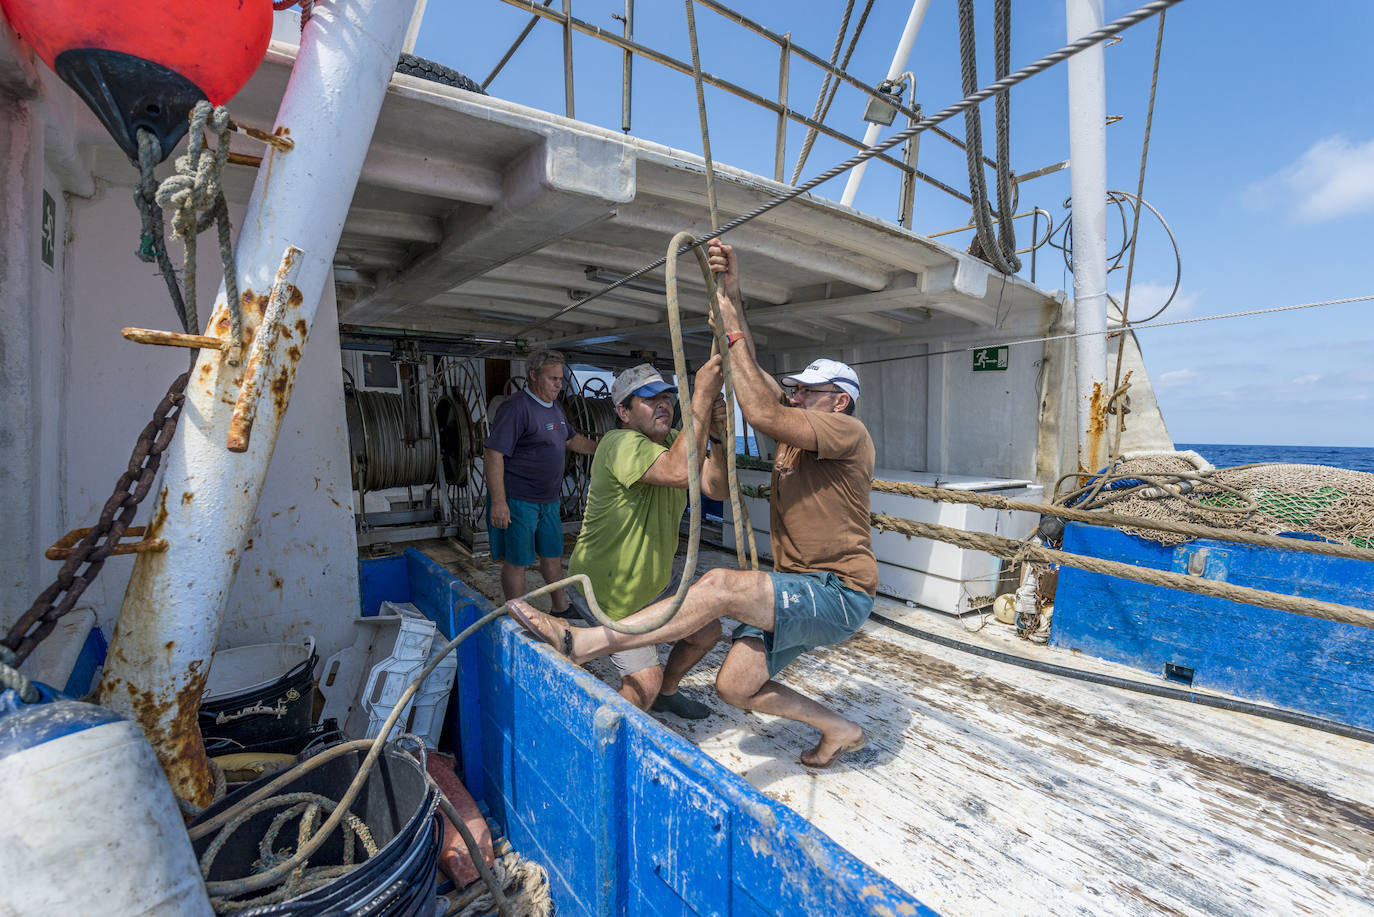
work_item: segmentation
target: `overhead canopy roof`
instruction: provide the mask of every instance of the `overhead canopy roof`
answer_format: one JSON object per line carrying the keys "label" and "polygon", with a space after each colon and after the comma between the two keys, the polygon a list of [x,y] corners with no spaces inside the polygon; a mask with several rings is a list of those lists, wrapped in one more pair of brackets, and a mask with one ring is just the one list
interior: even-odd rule
{"label": "overhead canopy roof", "polygon": [[[683,229],[698,235],[710,230],[702,157],[494,98],[397,73],[387,95],[334,260],[341,324],[372,329],[399,329],[486,341],[508,339],[594,353],[670,352],[661,269],[550,321],[551,316],[607,283],[663,257],[670,238]],[[814,195],[804,195],[733,231],[729,239],[740,253],[745,297],[758,338],[770,347],[804,346],[821,339],[832,345],[922,338],[927,323],[942,316],[990,328],[1011,310],[1044,308],[1051,296],[1012,276],[1003,284],[986,264],[946,246]],[[271,126],[292,65],[295,47],[275,43],[255,77],[231,104],[236,119]],[[789,187],[716,163],[716,185],[722,221],[729,221]],[[681,301],[690,354],[699,358],[711,345],[704,321],[705,289],[694,256],[680,263]],[[224,181],[230,197],[246,201],[253,177],[251,168],[236,166]]]}

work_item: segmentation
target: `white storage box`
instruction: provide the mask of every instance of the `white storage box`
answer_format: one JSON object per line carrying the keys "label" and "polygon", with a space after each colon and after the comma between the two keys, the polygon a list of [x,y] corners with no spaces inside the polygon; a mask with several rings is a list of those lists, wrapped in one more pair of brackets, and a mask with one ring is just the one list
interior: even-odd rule
{"label": "white storage box", "polygon": [[[873,546],[879,569],[879,593],[952,614],[969,611],[969,597],[994,594],[1001,560],[985,552],[963,549],[944,542],[873,531]],[[874,491],[871,498],[871,511],[973,532],[989,533],[1016,539],[1027,537],[1039,522],[1036,513],[1002,511],[962,504],[954,504]],[[876,469],[875,479],[989,493],[1032,503],[1041,501],[1044,488],[1028,481],[883,469]],[[768,501],[745,497],[759,552],[771,555]],[[758,486],[769,484],[769,473],[740,468],[740,483]],[[733,522],[728,501],[722,531],[727,549],[734,550]]]}

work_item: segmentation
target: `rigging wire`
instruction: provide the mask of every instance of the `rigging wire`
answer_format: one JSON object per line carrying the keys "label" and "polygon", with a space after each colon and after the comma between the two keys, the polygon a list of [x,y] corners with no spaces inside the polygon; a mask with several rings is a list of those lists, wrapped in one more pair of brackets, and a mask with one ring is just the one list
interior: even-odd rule
{"label": "rigging wire", "polygon": [[[711,240],[733,230],[814,189],[822,184],[934,127],[1086,49],[1176,4],[1181,0],[1151,0],[1139,8],[1090,33],[965,97],[933,115],[924,118],[886,139],[815,176],[804,183],[780,194],[708,233],[690,241],[678,251],[679,255],[701,247]],[[556,312],[532,323],[527,330],[537,329],[590,302],[665,265],[668,259],[664,257],[606,285]],[[501,341],[487,345],[473,356],[482,356],[515,342]]]}
{"label": "rigging wire", "polygon": [[[1130,250],[1123,301],[1120,308],[1122,325],[1129,327],[1129,309],[1135,263],[1138,247],[1140,214],[1152,126],[1165,21],[1165,11],[1160,11],[1149,98],[1147,107],[1131,234]],[[1122,374],[1126,335],[1122,335],[1119,339],[1115,365],[1113,391],[1122,391]],[[1115,412],[1113,453],[1119,452],[1121,440],[1125,427],[1126,409]],[[1162,313],[1176,292],[1181,275],[1181,258],[1176,276],[1174,292],[1166,303],[1152,318]],[[1175,250],[1177,258],[1177,245],[1175,240]]]}
{"label": "rigging wire", "polygon": [[[1130,235],[1130,254],[1128,262],[1125,291],[1121,308],[1123,326],[1128,323],[1128,313],[1137,248],[1140,216],[1140,204],[1144,202],[1143,191],[1149,148],[1165,22],[1165,11],[1160,11],[1150,92],[1147,108],[1138,181],[1136,192],[1132,229]],[[1119,345],[1117,360],[1115,387],[1120,385],[1122,348],[1124,344],[1124,336]],[[1176,277],[1175,290],[1176,294],[1178,282]],[[1177,246],[1175,241],[1175,250],[1177,254]]]}
{"label": "rigging wire", "polygon": [[[1132,324],[1138,325],[1154,321],[1171,305],[1177,295],[1181,282],[1182,255],[1176,236],[1162,214],[1151,204],[1126,191],[1108,190],[1108,205],[1116,206],[1122,226],[1123,240],[1121,247],[1107,256],[1108,274],[1121,268],[1122,259],[1132,252],[1138,232],[1138,217],[1134,218],[1135,229],[1127,229],[1128,219],[1124,210],[1128,204],[1137,214],[1141,206],[1149,210],[1159,222],[1169,238],[1174,252],[1176,270],[1173,285],[1163,304],[1148,317]],[[1072,221],[1066,218],[1060,228],[1045,239],[1049,246],[1063,253],[1065,269],[1071,271],[1073,242],[1072,231]],[[1072,199],[1065,199],[1063,206],[1068,211],[1072,210]],[[1058,235],[1061,240],[1056,243],[1052,235]],[[1112,299],[1113,305],[1121,306]]]}
{"label": "rigging wire", "polygon": [[[833,74],[827,72],[812,117],[813,122],[823,123],[842,81],[837,77],[831,82]],[[843,58],[839,65],[839,70],[846,71],[875,0],[867,0]],[[816,128],[808,127],[793,173],[790,183],[794,185],[799,181],[801,172],[814,144],[817,134]],[[846,30],[853,4],[851,0],[846,7],[845,14],[833,48],[830,61],[833,66]]]}
{"label": "rigging wire", "polygon": [[[1374,300],[1374,294],[1261,309],[1235,312],[1148,324],[1138,323],[1127,326],[1110,327],[1102,331],[1077,332],[1010,341],[983,343],[938,351],[859,361],[850,361],[849,366],[868,365],[968,352],[990,346],[1006,347],[1073,339],[1099,334],[1115,334],[1147,328],[1151,329],[1229,319],[1288,312]],[[778,375],[787,375],[790,371]]]}
{"label": "rigging wire", "polygon": [[[540,18],[536,13],[530,19],[522,31],[485,79],[479,84],[484,91],[502,70],[532,31]],[[543,7],[551,6],[552,0],[543,0]]]}

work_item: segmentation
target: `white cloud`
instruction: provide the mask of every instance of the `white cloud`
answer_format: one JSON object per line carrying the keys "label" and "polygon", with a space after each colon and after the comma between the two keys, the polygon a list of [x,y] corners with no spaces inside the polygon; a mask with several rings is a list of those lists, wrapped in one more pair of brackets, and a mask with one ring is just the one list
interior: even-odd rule
{"label": "white cloud", "polygon": [[1297,386],[1309,386],[1319,381],[1323,377],[1319,374],[1306,374],[1292,379],[1290,384]]}
{"label": "white cloud", "polygon": [[1152,386],[1156,389],[1180,387],[1190,385],[1201,379],[1201,373],[1190,369],[1184,369],[1165,372],[1156,377],[1152,377]]}
{"label": "white cloud", "polygon": [[[1173,289],[1173,284],[1161,284],[1136,282],[1132,284],[1129,308],[1129,317],[1134,321],[1141,321],[1153,315],[1164,305]],[[1198,301],[1198,294],[1179,291],[1160,320],[1169,320],[1192,314]],[[1112,296],[1117,303],[1124,303],[1125,289],[1111,291]],[[1110,314],[1117,316],[1117,311],[1112,308]]]}
{"label": "white cloud", "polygon": [[1343,135],[1335,135],[1316,142],[1294,162],[1267,178],[1250,186],[1245,193],[1246,201],[1256,207],[1277,205],[1292,209],[1298,219],[1307,222],[1317,222],[1374,210],[1374,139],[1360,143],[1353,142]]}

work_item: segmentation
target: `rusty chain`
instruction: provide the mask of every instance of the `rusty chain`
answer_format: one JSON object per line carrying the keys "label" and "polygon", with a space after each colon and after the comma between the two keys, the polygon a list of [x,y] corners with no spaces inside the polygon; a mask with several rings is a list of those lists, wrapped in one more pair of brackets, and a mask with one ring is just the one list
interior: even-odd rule
{"label": "rusty chain", "polygon": [[[182,373],[172,384],[137,441],[127,467],[102,511],[99,520],[74,549],[62,567],[55,581],[40,594],[29,609],[11,628],[1,643],[14,652],[16,666],[52,631],[59,619],[72,610],[81,595],[99,573],[106,559],[121,540],[134,518],[138,506],[152,488],[164,452],[172,440],[185,397],[184,393],[190,373]],[[77,571],[84,565],[89,565],[78,575]]]}

